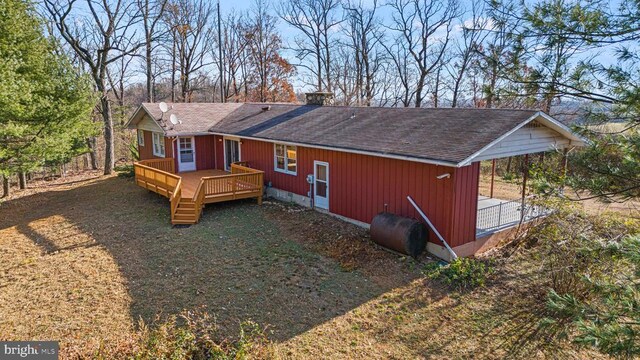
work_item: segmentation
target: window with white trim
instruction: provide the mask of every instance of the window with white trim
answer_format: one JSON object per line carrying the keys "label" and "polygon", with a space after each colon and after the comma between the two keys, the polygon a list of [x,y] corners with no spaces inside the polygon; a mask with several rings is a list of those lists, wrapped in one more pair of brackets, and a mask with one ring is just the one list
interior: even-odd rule
{"label": "window with white trim", "polygon": [[162,133],[153,132],[152,134],[153,146],[153,155],[156,156],[161,157],[165,157],[165,146],[164,137]]}
{"label": "window with white trim", "polygon": [[275,171],[282,172],[289,174],[296,175],[297,173],[297,151],[296,146],[287,145],[283,144],[274,144],[274,167]]}
{"label": "window with white trim", "polygon": [[138,145],[141,146],[145,146],[144,141],[144,131],[140,129],[138,129],[137,132]]}

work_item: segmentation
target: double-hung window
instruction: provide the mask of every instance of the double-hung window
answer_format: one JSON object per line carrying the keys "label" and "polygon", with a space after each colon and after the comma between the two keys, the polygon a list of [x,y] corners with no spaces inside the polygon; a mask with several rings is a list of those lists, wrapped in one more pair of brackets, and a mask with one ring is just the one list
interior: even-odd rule
{"label": "double-hung window", "polygon": [[274,147],[275,148],[274,155],[274,167],[276,171],[294,175],[298,174],[297,173],[297,150],[295,146],[280,144],[275,144]]}
{"label": "double-hung window", "polygon": [[165,157],[165,146],[164,137],[162,133],[153,132],[152,134],[153,146],[153,155],[156,156],[161,157]]}
{"label": "double-hung window", "polygon": [[144,141],[144,131],[140,129],[138,129],[137,132],[138,145],[141,146],[145,146]]}

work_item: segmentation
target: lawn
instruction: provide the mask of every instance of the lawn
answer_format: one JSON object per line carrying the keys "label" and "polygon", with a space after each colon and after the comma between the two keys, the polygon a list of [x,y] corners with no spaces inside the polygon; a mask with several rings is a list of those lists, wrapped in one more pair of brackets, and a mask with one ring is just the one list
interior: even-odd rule
{"label": "lawn", "polygon": [[142,321],[151,324],[184,310],[204,309],[215,317],[223,335],[236,336],[241,321],[253,320],[266,330],[274,356],[284,358],[443,358],[501,358],[507,355],[522,358],[544,358],[556,353],[568,358],[594,357],[592,353],[558,342],[528,340],[525,325],[532,321],[517,310],[520,297],[524,291],[523,270],[505,267],[486,287],[467,293],[455,293],[424,277],[420,271],[427,259],[412,260],[383,250],[371,243],[365,230],[323,214],[284,203],[267,200],[259,207],[254,200],[208,205],[199,224],[184,228],[171,228],[168,201],[134,185],[130,178],[84,176],[43,184],[0,203],[0,339],[60,339],[64,355],[92,353],[101,343],[126,342]]}

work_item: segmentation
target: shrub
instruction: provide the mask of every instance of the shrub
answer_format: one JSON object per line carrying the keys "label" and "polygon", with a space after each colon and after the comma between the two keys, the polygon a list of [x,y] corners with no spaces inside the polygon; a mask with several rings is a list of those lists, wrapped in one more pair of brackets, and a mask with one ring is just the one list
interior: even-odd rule
{"label": "shrub", "polygon": [[243,322],[240,326],[239,336],[235,339],[229,339],[220,336],[214,320],[206,312],[190,312],[186,311],[177,316],[172,316],[166,321],[152,328],[142,323],[135,340],[121,344],[111,344],[107,347],[101,347],[96,354],[91,354],[90,358],[99,359],[123,358],[140,359],[244,359],[250,357],[269,357],[268,341],[260,326],[251,321]]}
{"label": "shrub", "polygon": [[126,178],[135,177],[134,166],[130,164],[126,164],[124,165],[118,165],[114,167],[114,169],[119,177],[124,177]]}
{"label": "shrub", "polygon": [[567,338],[576,343],[591,346],[606,354],[617,357],[632,357],[640,355],[640,236],[640,222],[614,213],[603,214],[595,216],[576,209],[559,206],[554,213],[545,219],[536,227],[530,230],[521,248],[520,255],[526,256],[535,270],[531,280],[539,289],[543,289],[542,307],[538,330],[547,329],[543,333],[558,338]]}
{"label": "shrub", "polygon": [[504,181],[509,182],[514,182],[520,177],[515,175],[517,174],[510,172],[505,172],[502,177]]}
{"label": "shrub", "polygon": [[472,258],[459,258],[444,266],[441,266],[437,263],[431,263],[426,266],[424,271],[427,277],[437,280],[457,290],[468,290],[480,286],[484,286],[488,276],[494,272],[494,268],[491,263]]}
{"label": "shrub", "polygon": [[546,305],[550,315],[542,321],[547,324],[569,323],[573,328],[573,341],[579,344],[593,346],[605,354],[617,357],[632,358],[640,356],[640,236],[630,236],[617,243],[606,244],[600,250],[601,261],[606,262],[610,270],[595,278],[584,276],[580,279],[586,291],[582,293],[559,293],[553,290],[549,291]]}

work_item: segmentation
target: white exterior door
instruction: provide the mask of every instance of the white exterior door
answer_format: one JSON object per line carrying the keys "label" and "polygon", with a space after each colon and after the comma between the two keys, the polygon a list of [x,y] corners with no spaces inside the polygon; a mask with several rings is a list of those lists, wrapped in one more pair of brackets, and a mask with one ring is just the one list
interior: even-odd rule
{"label": "white exterior door", "polygon": [[314,202],[316,207],[329,210],[329,164],[326,162],[314,161]]}
{"label": "white exterior door", "polygon": [[240,158],[240,143],[239,139],[224,138],[225,171],[231,171],[231,164],[235,162],[241,161]]}
{"label": "white exterior door", "polygon": [[195,142],[193,137],[178,137],[178,163],[180,172],[189,171],[196,171]]}

